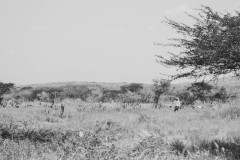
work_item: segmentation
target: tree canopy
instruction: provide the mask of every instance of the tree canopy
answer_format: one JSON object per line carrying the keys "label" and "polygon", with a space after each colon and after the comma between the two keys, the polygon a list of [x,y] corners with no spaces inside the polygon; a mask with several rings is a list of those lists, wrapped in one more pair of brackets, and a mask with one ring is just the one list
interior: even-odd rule
{"label": "tree canopy", "polygon": [[124,85],[120,87],[121,91],[125,93],[128,91],[136,93],[143,89],[143,84],[137,83],[133,83],[125,85]]}
{"label": "tree canopy", "polygon": [[10,91],[14,86],[14,84],[12,83],[4,83],[0,82],[0,103],[1,103],[3,98],[2,97],[4,94],[10,92]]}
{"label": "tree canopy", "polygon": [[181,35],[181,38],[171,38],[169,44],[159,44],[165,46],[175,47],[180,49],[180,53],[169,53],[170,57],[166,57],[161,55],[157,55],[157,60],[159,63],[168,67],[177,67],[179,72],[174,75],[170,75],[172,79],[177,79],[185,77],[197,79],[207,77],[211,77],[211,79],[217,79],[221,75],[232,74],[237,77],[240,77],[240,12],[236,11],[234,15],[227,12],[223,14],[224,13],[215,12],[210,8],[206,6],[202,6],[199,10],[198,16],[194,16],[190,14],[186,14],[196,22],[192,25],[189,25],[182,23],[177,22],[167,18],[164,22],[168,25],[180,35]]}
{"label": "tree canopy", "polygon": [[9,90],[14,87],[14,84],[12,83],[4,83],[0,82],[0,96],[1,96],[6,93],[11,91]]}

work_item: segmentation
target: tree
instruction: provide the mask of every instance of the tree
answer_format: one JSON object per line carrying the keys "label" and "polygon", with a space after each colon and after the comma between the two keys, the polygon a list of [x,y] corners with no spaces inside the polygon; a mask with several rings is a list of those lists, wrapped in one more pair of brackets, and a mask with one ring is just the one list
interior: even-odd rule
{"label": "tree", "polygon": [[87,86],[83,85],[66,85],[68,86],[64,86],[63,89],[62,97],[65,98],[70,98],[75,99],[79,98],[84,101],[86,101],[88,97],[90,97],[92,95],[91,91],[92,93],[91,88],[90,90]]}
{"label": "tree", "polygon": [[155,108],[157,108],[159,102],[160,96],[168,91],[170,87],[170,81],[165,79],[160,79],[162,80],[153,80],[154,82],[154,98]]}
{"label": "tree", "polygon": [[211,91],[215,87],[210,84],[203,82],[197,82],[192,84],[190,84],[192,85],[185,90],[192,92],[190,93],[194,94],[192,95],[191,96],[194,101],[198,100],[202,101],[206,101],[210,100],[210,99],[212,95]]}
{"label": "tree", "polygon": [[171,79],[177,79],[185,77],[198,79],[201,78],[209,77],[214,80],[221,75],[232,74],[237,77],[240,77],[240,12],[235,11],[236,15],[233,15],[227,12],[225,14],[213,11],[212,9],[206,6],[202,6],[202,8],[198,10],[200,12],[197,17],[190,14],[187,15],[195,21],[194,25],[189,25],[171,20],[167,18],[163,21],[183,37],[181,38],[174,38],[170,39],[171,43],[167,44],[160,44],[158,45],[166,46],[175,47],[181,50],[179,54],[169,53],[170,57],[167,58],[157,54],[157,61],[161,64],[170,67],[177,67],[180,72],[174,75],[170,75]]}
{"label": "tree", "polygon": [[27,87],[23,87],[19,90],[21,91],[28,90],[32,90],[34,88],[30,86],[25,86]]}
{"label": "tree", "polygon": [[41,101],[46,101],[44,102],[48,101],[46,102],[50,101],[50,97],[49,93],[42,91],[44,92],[39,93],[38,96]]}
{"label": "tree", "polygon": [[133,83],[125,85],[124,85],[120,87],[122,92],[125,93],[128,91],[136,93],[143,89],[143,84],[137,83]]}
{"label": "tree", "polygon": [[102,96],[100,99],[101,102],[104,102],[117,101],[119,97],[122,92],[119,90],[105,89],[103,87]]}
{"label": "tree", "polygon": [[230,99],[230,96],[227,92],[225,87],[221,87],[219,91],[216,93],[215,94],[213,97],[214,100],[219,100],[225,103],[226,102],[229,97]]}
{"label": "tree", "polygon": [[34,100],[32,99],[42,99],[42,97],[46,92],[49,96],[49,100],[52,102],[52,106],[54,105],[55,101],[56,98],[60,97],[60,93],[64,92],[63,91],[63,89],[62,88],[48,87],[45,87],[41,88],[37,88],[33,90],[30,98],[30,99]]}
{"label": "tree", "polygon": [[6,93],[11,91],[9,90],[14,87],[14,84],[12,83],[4,83],[0,82],[0,96],[1,96]]}
{"label": "tree", "polygon": [[60,88],[45,88],[44,91],[49,94],[49,97],[52,104],[51,107],[52,108],[54,104],[57,97],[60,97],[60,93],[64,91]]}
{"label": "tree", "polygon": [[12,83],[4,83],[0,82],[0,104],[2,100],[2,96],[6,93],[10,92],[11,88],[15,87],[14,86],[14,84]]}

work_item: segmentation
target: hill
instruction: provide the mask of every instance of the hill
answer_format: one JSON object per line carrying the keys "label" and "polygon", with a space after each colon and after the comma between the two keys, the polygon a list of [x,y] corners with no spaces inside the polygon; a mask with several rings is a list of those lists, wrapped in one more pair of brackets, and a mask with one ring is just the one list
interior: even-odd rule
{"label": "hill", "polygon": [[[78,82],[75,81],[71,82],[60,82],[42,83],[35,84],[23,85],[17,87],[23,87],[30,86],[34,88],[43,87],[60,87],[70,85],[84,85],[91,88],[100,88],[113,89],[118,90],[122,86],[131,83],[123,82],[119,83],[95,82],[88,82],[84,81]],[[228,91],[233,92],[240,90],[240,79],[239,79],[232,77],[225,77],[227,78],[222,78],[220,79],[216,82],[211,82],[209,83],[215,86],[228,88],[227,89]],[[173,83],[171,87],[174,88],[176,89],[174,90],[181,90],[191,85],[192,82],[181,82],[179,83]],[[152,84],[144,84],[142,85],[146,88],[152,88]]]}

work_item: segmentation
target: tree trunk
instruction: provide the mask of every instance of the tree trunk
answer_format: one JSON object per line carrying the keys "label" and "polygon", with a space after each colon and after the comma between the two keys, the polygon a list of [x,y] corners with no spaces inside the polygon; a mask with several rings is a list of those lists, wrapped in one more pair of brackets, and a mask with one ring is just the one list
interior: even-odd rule
{"label": "tree trunk", "polygon": [[155,108],[156,110],[159,102],[160,96],[160,95],[157,95],[155,102]]}

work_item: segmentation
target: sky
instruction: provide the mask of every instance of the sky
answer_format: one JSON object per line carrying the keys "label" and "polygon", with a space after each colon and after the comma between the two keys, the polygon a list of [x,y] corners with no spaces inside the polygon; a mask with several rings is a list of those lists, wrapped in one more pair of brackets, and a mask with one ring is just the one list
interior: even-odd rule
{"label": "sky", "polygon": [[240,1],[238,0],[171,0],[164,1],[158,0],[20,0],[0,0],[0,82],[11,82],[17,84],[27,84],[57,82],[79,81],[102,82],[127,82],[150,83],[156,78],[162,78],[160,73],[173,74],[177,72],[173,69],[164,67],[157,63],[155,55],[166,55],[169,49],[154,45],[155,42],[162,43],[166,43],[168,39],[178,35],[171,28],[162,22],[165,17],[178,21],[178,22],[191,23],[192,21],[184,12],[195,14],[198,13],[194,9],[198,8],[202,5],[206,5],[217,11],[223,12],[228,11],[240,10]]}

